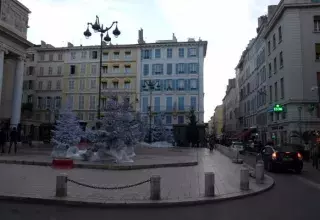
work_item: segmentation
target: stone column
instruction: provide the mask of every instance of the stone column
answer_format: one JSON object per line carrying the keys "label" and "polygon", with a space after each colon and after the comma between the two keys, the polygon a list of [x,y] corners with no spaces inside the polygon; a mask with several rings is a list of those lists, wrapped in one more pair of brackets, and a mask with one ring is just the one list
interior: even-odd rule
{"label": "stone column", "polygon": [[3,83],[3,78],[4,64],[4,60],[5,50],[2,49],[0,45],[0,107],[1,105],[2,89],[3,85],[2,87]]}
{"label": "stone column", "polygon": [[23,83],[24,63],[24,59],[21,57],[20,56],[17,60],[15,74],[13,86],[13,91],[12,110],[11,123],[11,127],[17,127],[17,126],[20,122],[22,98],[23,90]]}

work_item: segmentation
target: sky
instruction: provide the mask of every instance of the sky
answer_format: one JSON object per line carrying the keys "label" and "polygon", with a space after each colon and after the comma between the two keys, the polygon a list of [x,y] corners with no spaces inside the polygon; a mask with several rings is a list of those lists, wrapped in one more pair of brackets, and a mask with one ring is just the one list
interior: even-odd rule
{"label": "sky", "polygon": [[118,38],[112,38],[113,44],[126,44],[137,43],[139,29],[143,28],[145,42],[150,43],[160,40],[171,39],[174,32],[179,41],[185,41],[189,38],[201,39],[208,41],[207,55],[204,62],[205,123],[213,114],[216,106],[222,104],[228,80],[235,77],[235,68],[243,51],[250,40],[256,36],[257,21],[258,17],[267,13],[267,5],[278,4],[280,0],[231,0],[227,1],[221,0],[18,0],[32,11],[29,18],[28,40],[35,44],[40,44],[41,40],[56,47],[66,46],[68,41],[76,45],[99,45],[99,35],[94,33],[90,39],[86,39],[83,35],[87,22],[94,22],[97,14],[100,18],[100,23],[108,26],[114,21],[118,21],[121,34]]}

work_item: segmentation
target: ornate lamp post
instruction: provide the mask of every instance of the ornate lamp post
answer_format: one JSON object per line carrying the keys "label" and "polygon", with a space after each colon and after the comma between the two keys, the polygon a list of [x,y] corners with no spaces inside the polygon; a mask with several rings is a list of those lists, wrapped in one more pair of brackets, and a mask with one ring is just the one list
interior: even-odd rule
{"label": "ornate lamp post", "polygon": [[152,109],[151,107],[152,103],[152,94],[153,90],[158,89],[160,88],[160,84],[158,80],[155,81],[149,80],[145,81],[144,82],[143,88],[149,90],[149,97],[150,99],[148,108],[149,120],[149,133],[148,140],[150,144],[152,141]]}
{"label": "ornate lamp post", "polygon": [[[101,104],[101,89],[102,69],[102,59],[103,41],[107,42],[105,43],[109,43],[112,42],[108,32],[116,23],[116,27],[113,31],[114,36],[117,37],[121,34],[117,26],[118,21],[114,21],[109,27],[104,28],[103,24],[100,24],[98,15],[97,17],[96,15],[96,20],[94,24],[90,23],[87,23],[87,29],[84,33],[84,35],[87,39],[88,38],[92,35],[89,29],[89,25],[96,33],[100,33],[100,40],[101,38],[100,45],[100,60],[99,77],[98,96],[98,104],[97,117],[98,121],[101,117],[100,118]],[[103,37],[105,33],[107,33],[105,37]]]}

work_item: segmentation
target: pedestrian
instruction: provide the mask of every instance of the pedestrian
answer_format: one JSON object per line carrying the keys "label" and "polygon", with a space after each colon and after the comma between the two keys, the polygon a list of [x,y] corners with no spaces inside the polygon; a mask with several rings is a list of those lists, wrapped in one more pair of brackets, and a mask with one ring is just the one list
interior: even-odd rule
{"label": "pedestrian", "polygon": [[6,138],[6,134],[3,128],[0,130],[0,141],[1,153],[5,153],[5,149],[3,148],[5,148]]}
{"label": "pedestrian", "polygon": [[14,143],[14,150],[16,155],[17,151],[17,141],[18,135],[17,131],[15,127],[13,127],[12,131],[10,133],[10,144],[8,153],[9,155],[11,151],[11,147]]}

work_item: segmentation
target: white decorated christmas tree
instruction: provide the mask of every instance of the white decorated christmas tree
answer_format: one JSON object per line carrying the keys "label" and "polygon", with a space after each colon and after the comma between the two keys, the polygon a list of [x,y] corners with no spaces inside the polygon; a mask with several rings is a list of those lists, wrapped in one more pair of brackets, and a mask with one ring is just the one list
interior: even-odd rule
{"label": "white decorated christmas tree", "polygon": [[60,112],[59,117],[59,118],[56,122],[55,129],[52,131],[53,135],[51,141],[54,147],[54,150],[53,154],[55,154],[54,152],[65,153],[68,149],[70,147],[75,146],[79,143],[81,138],[84,134],[84,133],[80,126],[79,121],[76,116],[72,111],[71,107],[68,104],[68,107]]}

